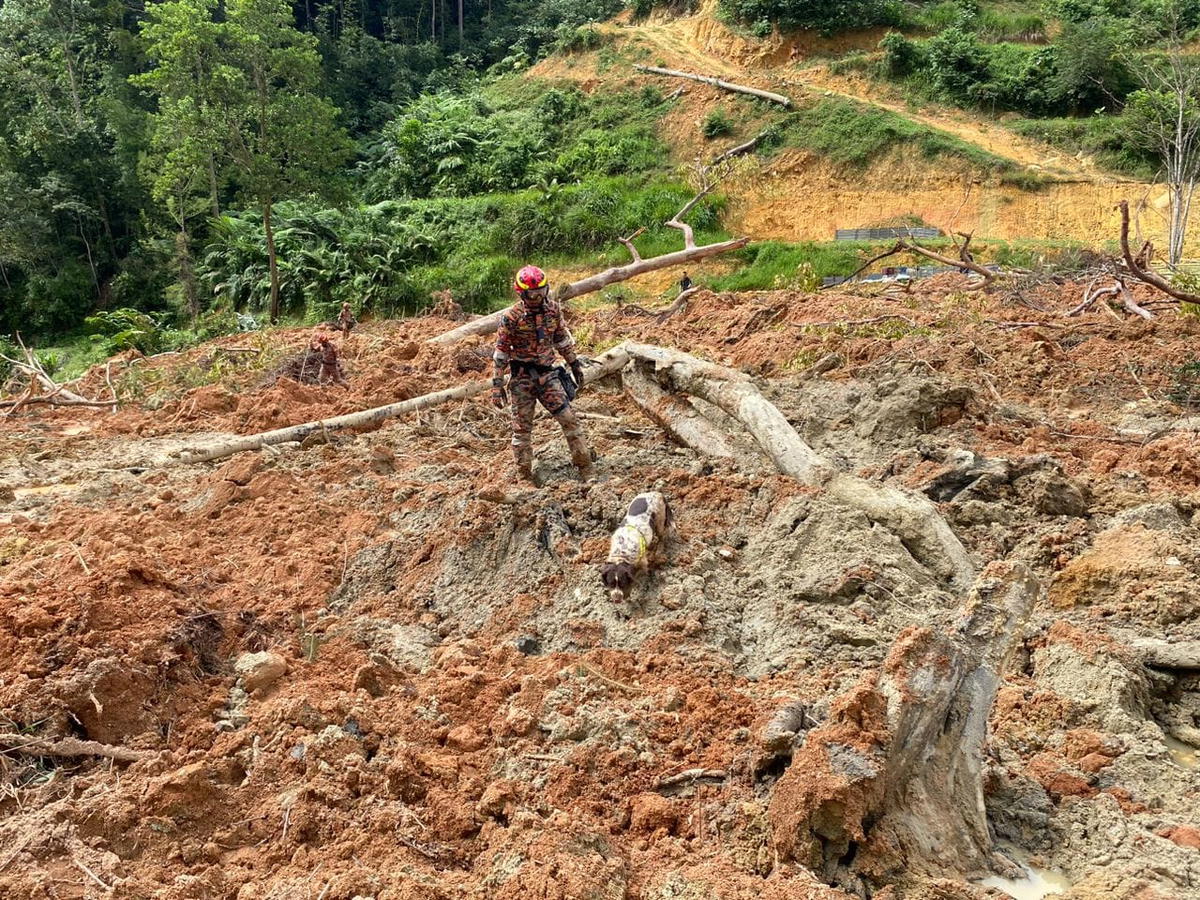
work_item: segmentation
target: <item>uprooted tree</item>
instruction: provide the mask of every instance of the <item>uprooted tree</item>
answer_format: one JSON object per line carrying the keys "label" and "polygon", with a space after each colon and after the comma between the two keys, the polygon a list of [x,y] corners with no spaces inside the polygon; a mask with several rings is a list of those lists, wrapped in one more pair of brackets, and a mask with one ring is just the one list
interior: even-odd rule
{"label": "uprooted tree", "polygon": [[829,882],[868,897],[868,886],[951,874],[973,878],[1005,865],[994,855],[983,796],[983,766],[988,717],[1004,671],[1022,637],[1023,628],[1041,588],[1035,576],[1021,563],[995,562],[984,569],[967,598],[957,622],[945,630],[914,626],[898,634],[883,667],[834,700],[828,720],[808,734],[775,788],[769,811],[775,849],[781,858],[808,866]]}

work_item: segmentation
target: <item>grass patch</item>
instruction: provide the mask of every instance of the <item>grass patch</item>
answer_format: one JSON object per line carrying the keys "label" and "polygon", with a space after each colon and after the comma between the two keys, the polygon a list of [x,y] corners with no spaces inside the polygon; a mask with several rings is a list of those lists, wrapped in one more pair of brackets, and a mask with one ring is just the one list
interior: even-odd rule
{"label": "grass patch", "polygon": [[730,255],[745,265],[735,271],[712,279],[708,285],[715,291],[739,291],[793,289],[811,291],[819,287],[824,277],[849,275],[861,264],[860,252],[871,245],[852,242],[828,243],[806,242],[797,244],[775,241],[754,242]]}
{"label": "grass patch", "polygon": [[1139,179],[1153,180],[1161,167],[1152,154],[1137,149],[1124,133],[1124,124],[1120,116],[1098,115],[1082,118],[1072,117],[1016,120],[1008,125],[1012,130],[1025,137],[1045,142],[1073,156],[1081,153],[1093,157],[1101,167],[1112,172],[1129,175]]}
{"label": "grass patch", "polygon": [[811,108],[796,113],[781,131],[781,143],[801,147],[827,157],[844,167],[863,168],[897,146],[917,150],[923,157],[957,159],[981,170],[1000,176],[1002,181],[1028,190],[1038,188],[1043,182],[1042,176],[1027,172],[1012,161],[979,148],[950,134],[931,128],[888,110],[841,98],[825,98]]}

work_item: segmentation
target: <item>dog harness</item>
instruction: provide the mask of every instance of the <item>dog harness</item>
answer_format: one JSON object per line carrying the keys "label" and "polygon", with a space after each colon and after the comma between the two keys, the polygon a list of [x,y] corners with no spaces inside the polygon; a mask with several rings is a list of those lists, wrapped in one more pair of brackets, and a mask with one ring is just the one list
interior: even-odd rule
{"label": "dog harness", "polygon": [[648,542],[646,537],[637,525],[629,524],[624,524],[614,532],[611,544],[609,561],[635,563],[644,558],[648,551]]}

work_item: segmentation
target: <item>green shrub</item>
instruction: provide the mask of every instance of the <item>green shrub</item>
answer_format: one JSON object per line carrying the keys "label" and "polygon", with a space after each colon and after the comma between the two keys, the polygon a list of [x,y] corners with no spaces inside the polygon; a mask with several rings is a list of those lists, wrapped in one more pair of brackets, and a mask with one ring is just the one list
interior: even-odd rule
{"label": "green shrub", "polygon": [[883,52],[882,67],[885,74],[892,78],[904,78],[924,68],[927,58],[924,48],[919,44],[908,39],[898,32],[889,32],[881,41],[879,46]]}
{"label": "green shrub", "polygon": [[709,113],[703,121],[701,130],[704,137],[710,140],[722,136],[730,134],[733,129],[732,123],[721,108],[716,108]]}
{"label": "green shrub", "polygon": [[165,333],[162,320],[139,310],[128,308],[120,308],[113,310],[100,312],[85,319],[85,327],[94,341],[102,345],[107,356],[130,349],[136,349],[147,356],[166,350]]}
{"label": "green shrub", "polygon": [[837,32],[880,25],[897,25],[903,20],[903,6],[896,0],[720,0],[720,7],[723,13],[732,20],[750,26],[757,34],[765,28],[768,34],[772,24],[784,31],[803,29],[814,29],[827,34]]}

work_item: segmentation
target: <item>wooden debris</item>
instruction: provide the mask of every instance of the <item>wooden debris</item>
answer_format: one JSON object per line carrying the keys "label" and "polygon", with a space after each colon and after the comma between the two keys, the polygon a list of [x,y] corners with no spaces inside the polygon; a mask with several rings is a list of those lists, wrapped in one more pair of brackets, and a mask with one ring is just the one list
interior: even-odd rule
{"label": "wooden debris", "polygon": [[776,103],[790,109],[793,103],[789,98],[783,95],[722,80],[716,77],[691,73],[665,68],[635,64],[634,69],[640,72],[667,77],[681,78],[712,85],[723,90],[746,95]]}

